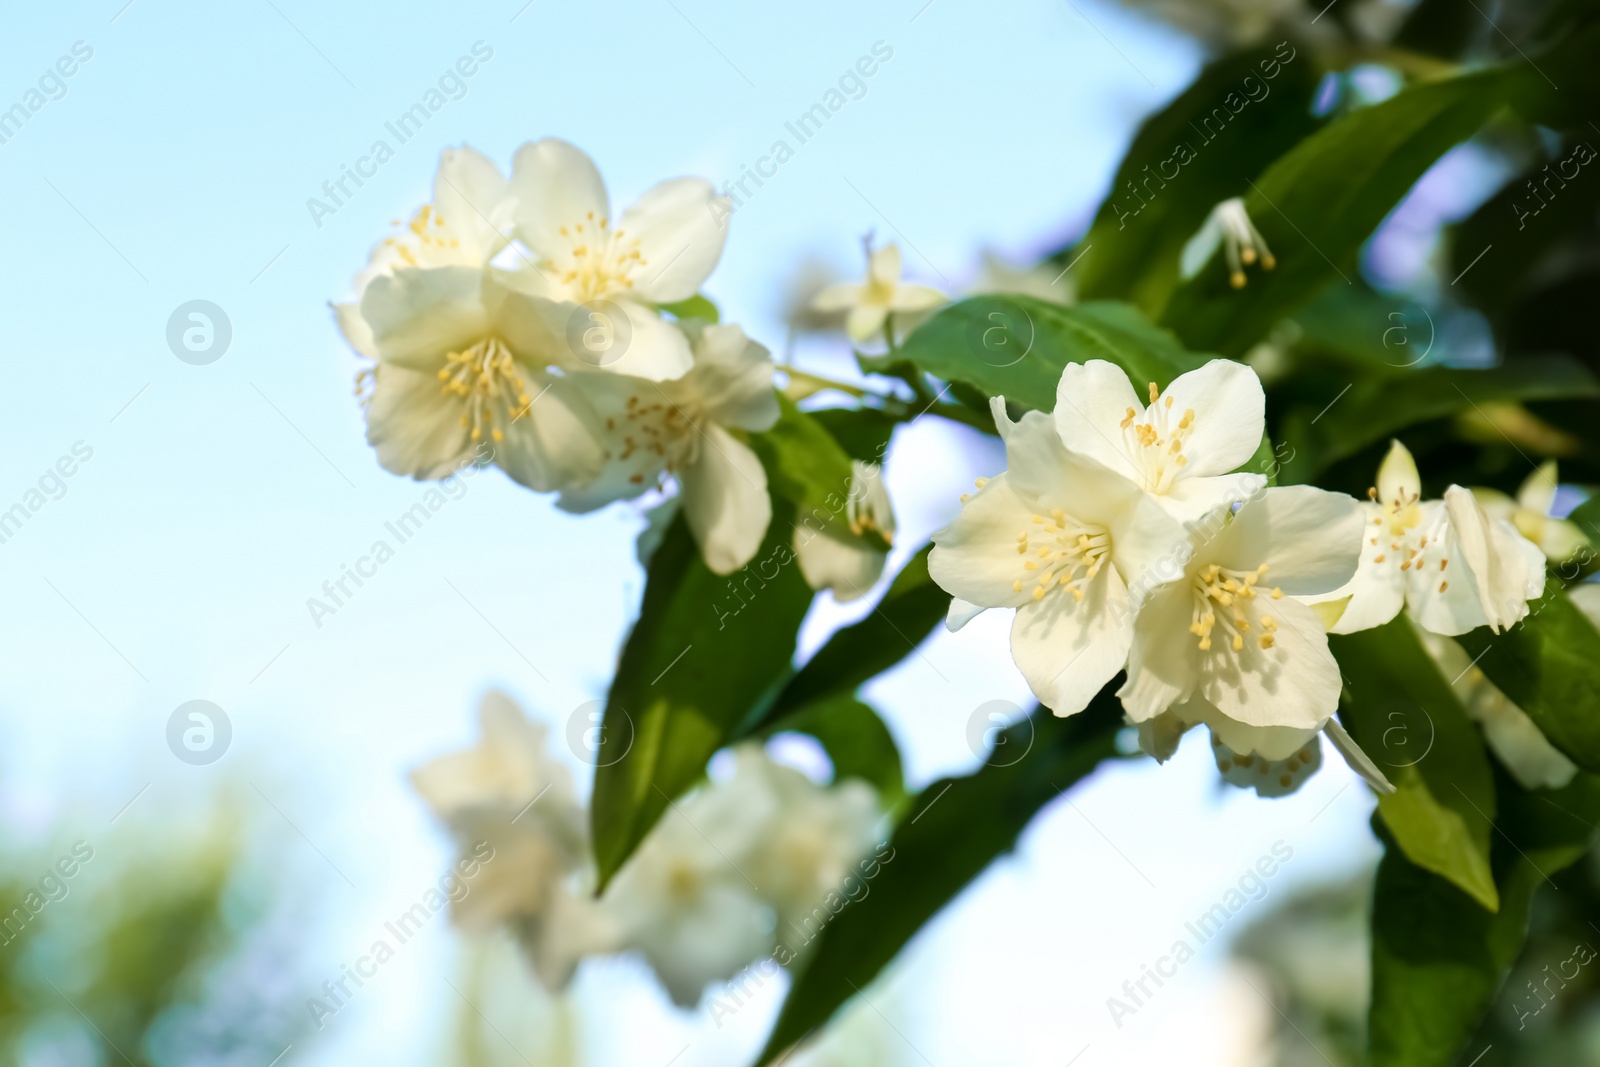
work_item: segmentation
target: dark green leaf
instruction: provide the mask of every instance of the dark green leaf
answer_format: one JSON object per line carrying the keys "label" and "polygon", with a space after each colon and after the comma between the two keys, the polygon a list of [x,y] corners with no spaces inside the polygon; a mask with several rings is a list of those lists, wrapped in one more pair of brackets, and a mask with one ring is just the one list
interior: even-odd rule
{"label": "dark green leaf", "polygon": [[964,383],[991,397],[1001,395],[1024,407],[1048,411],[1054,407],[1058,380],[1066,363],[1102,359],[1118,364],[1138,383],[1153,381],[1163,387],[1178,375],[1204,364],[1205,358],[1184,350],[1172,333],[1154,326],[1129,304],[1095,302],[1067,307],[1024,296],[980,296],[947,306],[913,333],[899,351],[897,357],[944,381]]}
{"label": "dark green leaf", "polygon": [[1014,745],[1027,753],[1005,766],[985,765],[971,775],[932,783],[917,799],[897,827],[869,893],[842,910],[808,947],[812,952],[797,976],[759,1064],[767,1064],[831,1017],[844,1002],[872,981],[919,929],[985,869],[998,856],[1009,849],[1039,809],[1115,754],[1114,739],[1124,720],[1112,684],[1082,714],[1060,720],[1041,710],[1006,731],[1006,747]]}
{"label": "dark green leaf", "polygon": [[1179,254],[1218,201],[1247,192],[1247,181],[1320,125],[1310,107],[1321,73],[1310,56],[1283,45],[1240,53],[1208,65],[1185,92],[1142,125],[1112,183],[1111,192],[1081,244],[1084,251],[1073,272],[1080,298],[1127,300],[1158,316],[1179,279]]}
{"label": "dark green leaf", "polygon": [[1564,790],[1526,793],[1505,775],[1499,779],[1502,813],[1492,861],[1502,906],[1497,913],[1488,913],[1452,884],[1408,862],[1400,850],[1390,846],[1379,868],[1374,895],[1372,1001],[1368,1017],[1371,1067],[1445,1067],[1456,1062],[1524,943],[1534,889],[1586,853],[1594,822],[1600,818],[1600,779],[1582,774]]}
{"label": "dark green leaf", "polygon": [[859,686],[905,658],[946,615],[951,596],[933,582],[927,567],[931,544],[915,554],[898,573],[871,614],[855,623],[839,629],[784,687],[758,723],[751,725],[751,731],[786,728],[785,717],[803,708],[853,694]]}
{"label": "dark green leaf", "polygon": [[1566,594],[1547,585],[1547,595],[1531,604],[1529,617],[1499,636],[1481,628],[1457,638],[1492,682],[1530,716],[1550,742],[1586,771],[1600,771],[1600,630]]}
{"label": "dark green leaf", "polygon": [[701,778],[707,761],[789,668],[799,628],[813,595],[792,559],[792,506],[775,499],[773,520],[764,542],[747,568],[730,576],[715,575],[705,565],[682,516],[675,520],[651,559],[640,615],[624,647],[607,702],[595,778],[590,822],[602,888],[673,800]]}
{"label": "dark green leaf", "polygon": [[850,458],[882,464],[894,429],[902,421],[883,411],[871,408],[825,408],[809,412],[812,418],[822,425]]}
{"label": "dark green leaf", "polygon": [[1346,684],[1340,715],[1352,735],[1396,787],[1396,793],[1378,798],[1379,814],[1411,863],[1448,879],[1490,912],[1500,906],[1490,865],[1491,822],[1495,811],[1494,781],[1481,736],[1424,647],[1410,621],[1403,614],[1383,627],[1329,638]]}
{"label": "dark green leaf", "polygon": [[905,799],[905,792],[900,753],[887,727],[874,708],[851,696],[839,695],[806,705],[801,711],[787,716],[758,735],[764,739],[777,732],[792,731],[809,735],[821,743],[833,764],[835,781],[853,777],[862,779],[875,787],[883,804],[892,811]]}
{"label": "dark green leaf", "polygon": [[1239,356],[1267,334],[1274,324],[1332,281],[1347,282],[1356,274],[1359,247],[1418,179],[1447,149],[1473,134],[1504,101],[1512,86],[1533,73],[1525,67],[1492,70],[1414,85],[1386,101],[1346,114],[1300,143],[1263,173],[1244,193],[1246,209],[1277,258],[1276,270],[1251,269],[1249,285],[1238,291],[1230,287],[1227,270],[1215,260],[1173,294],[1161,317],[1193,348]]}

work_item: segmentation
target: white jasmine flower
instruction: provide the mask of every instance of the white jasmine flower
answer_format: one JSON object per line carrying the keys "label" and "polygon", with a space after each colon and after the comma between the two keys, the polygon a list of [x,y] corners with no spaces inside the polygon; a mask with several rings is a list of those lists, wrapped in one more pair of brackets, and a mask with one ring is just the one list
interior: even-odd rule
{"label": "white jasmine flower", "polygon": [[407,268],[372,279],[362,298],[360,315],[370,332],[370,354],[377,360],[367,410],[368,437],[385,469],[421,479],[443,477],[488,448],[493,461],[519,483],[542,492],[595,476],[601,459],[590,410],[570,379],[550,369],[563,344],[548,328],[544,302],[524,290],[528,277],[491,268],[455,265],[420,269]]}
{"label": "white jasmine flower", "polygon": [[1195,276],[1213,256],[1219,244],[1224,247],[1231,286],[1242,289],[1247,279],[1243,268],[1259,262],[1263,269],[1272,270],[1277,261],[1251,221],[1241,198],[1230,198],[1216,205],[1201,228],[1184,247],[1180,260],[1180,274],[1185,279]]}
{"label": "white jasmine flower", "polygon": [[892,545],[895,531],[895,519],[887,491],[883,485],[880,465],[853,459],[852,474],[845,506],[849,529],[858,538],[853,540],[838,536],[829,528],[818,530],[796,527],[795,551],[802,574],[814,590],[830,589],[839,603],[849,602],[863,596],[879,580],[884,568],[888,553],[858,539],[864,534],[871,533],[880,535],[886,547]]}
{"label": "white jasmine flower", "polygon": [[[1127,680],[1118,693],[1131,720],[1141,723],[1199,695],[1228,720],[1249,727],[1276,727],[1309,732],[1323,728],[1336,711],[1342,681],[1318,613],[1295,597],[1325,593],[1348,582],[1360,554],[1361,514],[1349,497],[1304,486],[1268,489],[1242,505],[1215,533],[1197,543],[1181,579],[1152,589],[1134,619]],[[1229,744],[1237,753],[1250,747]]]}
{"label": "white jasmine flower", "polygon": [[[515,155],[510,189],[515,198],[516,233],[538,258],[546,295],[559,304],[558,331],[575,324],[580,335],[594,329],[608,335],[597,344],[581,341],[576,355],[592,365],[653,380],[674,379],[690,369],[691,355],[683,335],[669,326],[649,305],[678,302],[696,294],[720,258],[727,231],[718,221],[728,216],[728,199],[716,196],[709,181],[685,177],[659,183],[613,221],[607,190],[593,161],[582,151],[560,139],[548,138],[524,145]],[[607,302],[621,312],[626,323],[613,321]]]}
{"label": "white jasmine flower", "polygon": [[760,545],[772,516],[765,470],[750,446],[730,431],[749,433],[769,430],[779,417],[770,354],[735,325],[686,324],[669,328],[682,331],[693,353],[693,368],[676,381],[658,382],[608,373],[579,373],[568,377],[592,410],[603,455],[598,477],[564,489],[559,506],[581,513],[658,488],[668,476],[679,482],[681,507],[709,568],[724,575],[745,566]]}
{"label": "white jasmine flower", "polygon": [[375,277],[393,274],[396,269],[448,266],[484,267],[508,244],[513,204],[507,195],[507,182],[493,162],[469,147],[444,149],[436,175],[432,203],[423,206],[403,229],[374,246],[367,266],[355,279],[356,300],[332,305],[339,325],[354,350],[371,359],[377,359],[370,328],[360,314],[360,298]]}
{"label": "white jasmine flower", "polygon": [[480,707],[481,740],[476,747],[435,759],[411,773],[413,786],[462,845],[464,858],[479,861],[478,873],[466,878],[467,894],[453,904],[453,918],[464,931],[481,934],[501,925],[508,926],[517,936],[541,980],[553,992],[565,987],[581,955],[613,949],[616,934],[585,888],[592,882],[584,811],[576,800],[569,772],[545,754],[546,727],[528,721],[516,704],[501,692],[487,692]]}
{"label": "white jasmine flower", "polygon": [[1420,477],[1411,454],[1396,440],[1379,469],[1377,487],[1369,491],[1370,501],[1360,505],[1366,520],[1360,567],[1348,585],[1322,599],[1351,598],[1331,632],[1347,633],[1383,625],[1405,606],[1425,630],[1455,636],[1485,624],[1497,632],[1527,615],[1527,602],[1540,594],[1544,583],[1544,554],[1507,521],[1491,519],[1469,490],[1452,484],[1441,501],[1422,501]]}
{"label": "white jasmine flower", "polygon": [[1555,460],[1547,460],[1522,483],[1514,500],[1493,489],[1473,488],[1472,493],[1491,520],[1508,520],[1522,535],[1540,548],[1548,560],[1559,563],[1566,561],[1589,545],[1589,540],[1577,523],[1551,516],[1559,482],[1558,469]]}
{"label": "white jasmine flower", "polygon": [[868,250],[868,277],[864,284],[842,283],[829,286],[813,298],[812,307],[821,312],[847,312],[846,329],[849,336],[858,343],[866,341],[882,330],[890,314],[927,311],[945,302],[943,294],[931,288],[901,281],[902,263],[898,246],[891,243],[875,251]]}
{"label": "white jasmine flower", "polygon": [[979,482],[979,493],[964,500],[962,512],[952,524],[935,534],[929,565],[934,580],[957,599],[950,618],[954,629],[982,607],[1018,608],[1011,635],[1012,656],[1039,700],[1060,716],[1076,713],[1124,666],[1132,637],[1130,583],[1147,584],[1149,563],[1188,541],[1180,525],[1131,479],[1063,446],[1049,415],[1031,411],[1015,424],[1007,417],[1003,398],[994,398],[991,409],[1007,450],[1008,471]]}
{"label": "white jasmine flower", "polygon": [[797,949],[815,935],[844,898],[857,899],[863,892],[857,865],[877,841],[881,814],[874,789],[860,780],[849,780],[824,789],[800,772],[772,761],[758,746],[750,745],[736,751],[740,775],[758,782],[776,802],[773,817],[758,838],[750,856],[750,871],[764,898],[776,911],[780,941]]}
{"label": "white jasmine flower", "polygon": [[1450,680],[1468,715],[1482,725],[1487,742],[1510,773],[1526,789],[1559,789],[1570,783],[1578,771],[1576,765],[1550,743],[1529,716],[1492,683],[1461,646],[1453,638],[1422,631],[1419,636],[1445,677]]}
{"label": "white jasmine flower", "polygon": [[1138,398],[1125,372],[1115,364],[1100,359],[1065,366],[1059,383],[1054,418],[1061,441],[1069,450],[1088,457],[1133,480],[1181,520],[1197,520],[1223,503],[1244,500],[1263,489],[1267,480],[1259,473],[1229,473],[1251,459],[1265,432],[1264,393],[1257,375],[1247,365],[1217,358],[1176,378],[1163,393],[1155,383],[1148,383],[1148,406]]}

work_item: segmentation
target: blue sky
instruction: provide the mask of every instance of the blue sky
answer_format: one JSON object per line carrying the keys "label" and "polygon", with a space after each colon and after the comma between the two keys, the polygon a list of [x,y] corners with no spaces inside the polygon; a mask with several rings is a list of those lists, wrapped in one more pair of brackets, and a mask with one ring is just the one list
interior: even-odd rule
{"label": "blue sky", "polygon": [[[555,134],[595,157],[618,204],[677,174],[733,179],[784,137],[797,151],[734,217],[726,252],[706,291],[757,339],[780,348],[785,287],[808,260],[854,274],[863,232],[901,241],[909,275],[953,292],[972,279],[987,248],[1020,262],[1082,230],[1139,118],[1188,83],[1201,59],[1187,40],[1104,3],[821,2],[784,8],[693,0],[616,3],[319,4],[258,0],[229,5],[112,0],[14,11],[0,45],[0,108],[19,100],[79,42],[94,53],[0,149],[0,186],[10,207],[0,268],[9,355],[0,509],[19,500],[80,441],[93,454],[0,550],[0,811],[15,837],[53,841],[65,819],[114,849],[232,785],[250,802],[265,843],[317,901],[301,947],[319,982],[394,908],[434,882],[447,848],[404,783],[405,769],[470,739],[477,695],[498,684],[553,724],[602,693],[642,581],[632,558],[639,517],[624,506],[576,519],[492,472],[477,478],[336,615],[315,626],[304,603],[425,491],[376,467],[351,390],[355,366],[327,312],[388,226],[425,202],[440,149],[467,142],[505,166],[521,142]],[[1166,770],[1142,763],[1114,770],[1037,822],[1020,850],[913,947],[905,967],[873,1000],[907,1037],[877,1029],[887,1056],[920,1063],[907,1039],[950,1063],[1057,1063],[1088,1043],[1098,1064],[1144,1062],[1205,1005],[1216,950],[1133,1026],[1112,1030],[1102,1001],[1279,837],[1298,850],[1282,884],[1346,865],[1366,845],[1367,802],[1335,760],[1297,799],[1269,805],[1213,792],[1205,753],[1193,744]],[[902,743],[915,785],[976,763],[963,738],[967,715],[986,699],[1024,700],[999,618],[936,640],[873,691]],[[574,1007],[597,1063],[687,1036],[683,1067],[749,1054],[776,1005],[778,987],[726,1029],[672,1009],[628,960],[581,974]],[[458,1008],[437,976],[455,972],[459,947],[442,926],[377,994],[285,1062],[418,1062]],[[992,445],[931,425],[898,437],[888,472],[908,551],[952,514],[965,480],[997,468]],[[223,706],[233,723],[233,749],[209,768],[179,764],[165,748],[166,720],[178,704],[201,697]],[[169,316],[189,300],[213,301],[231,321],[231,347],[209,366],[177,360],[165,341]],[[801,146],[784,130],[878,43],[894,52],[844,109]],[[403,146],[384,130],[477,46],[493,54]],[[384,137],[396,152],[332,214],[316,219],[306,203]],[[833,341],[801,348],[802,365],[835,366],[841,349]],[[807,634],[812,641],[842,614],[824,603]],[[627,1010],[633,1037],[618,1034],[612,1013]]]}

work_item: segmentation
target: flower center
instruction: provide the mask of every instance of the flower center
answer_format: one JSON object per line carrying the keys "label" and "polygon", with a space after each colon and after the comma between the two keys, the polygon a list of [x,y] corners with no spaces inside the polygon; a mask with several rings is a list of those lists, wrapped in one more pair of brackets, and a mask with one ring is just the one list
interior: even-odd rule
{"label": "flower center", "polygon": [[638,485],[662,472],[675,473],[692,464],[699,455],[699,430],[683,408],[665,398],[647,403],[636,394],[628,396],[622,415],[608,417],[605,422],[606,430],[621,437],[621,448],[614,452],[606,451],[605,460],[635,465],[638,469],[628,476],[629,483]]}
{"label": "flower center", "polygon": [[423,205],[406,227],[408,233],[386,238],[385,242],[405,264],[411,267],[422,267],[435,251],[458,248],[460,243],[458,238],[451,236],[443,217],[435,211],[431,205]]}
{"label": "flower center", "polygon": [[608,218],[597,219],[591,211],[585,221],[560,227],[558,233],[569,243],[566,251],[547,261],[559,275],[562,283],[573,290],[577,301],[581,303],[625,291],[634,287],[633,272],[648,264],[639,250],[637,238],[627,237],[622,230],[610,231]]}
{"label": "flower center", "polygon": [[471,440],[480,440],[486,429],[495,442],[504,440],[504,432],[496,423],[497,415],[509,423],[527,414],[533,402],[520,368],[508,347],[496,337],[488,337],[460,352],[452,352],[447,355],[447,363],[438,372],[443,394],[460,398],[464,405],[460,425],[470,428]]}
{"label": "flower center", "polygon": [[[1049,517],[1033,514],[1031,525],[1023,528],[1017,536],[1017,554],[1026,557],[1022,565],[1028,573],[1025,580],[1033,582],[1032,598],[1040,601],[1052,589],[1068,590],[1077,602],[1084,599],[1084,587],[1096,577],[1106,563],[1111,551],[1111,537],[1103,526],[1079,522],[1056,508]],[[1025,578],[1019,578],[1013,584],[1014,592],[1023,592]]]}
{"label": "flower center", "polygon": [[1379,504],[1380,512],[1372,521],[1368,539],[1368,550],[1376,550],[1370,561],[1380,567],[1397,566],[1401,572],[1409,572],[1419,576],[1436,563],[1440,578],[1437,591],[1443,594],[1448,588],[1448,579],[1444,577],[1449,561],[1442,527],[1446,520],[1442,509],[1434,522],[1423,528],[1419,494],[1404,490],[1388,501],[1379,501],[1377,489],[1368,490],[1368,497]]}
{"label": "flower center", "polygon": [[[1245,634],[1257,627],[1261,632],[1256,642],[1263,651],[1274,647],[1277,624],[1273,616],[1262,611],[1258,602],[1258,584],[1268,571],[1268,565],[1263,563],[1254,571],[1242,572],[1212,564],[1195,574],[1191,580],[1194,594],[1194,604],[1189,631],[1197,636],[1202,652],[1213,648],[1213,632],[1219,629],[1227,645],[1236,653],[1244,650]],[[1268,591],[1272,600],[1283,597],[1281,589],[1271,586]]]}
{"label": "flower center", "polygon": [[1170,394],[1162,397],[1155,382],[1148,384],[1149,405],[1142,414],[1131,407],[1127,408],[1121,424],[1129,454],[1140,459],[1144,470],[1147,492],[1166,493],[1182,467],[1189,462],[1182,450],[1195,429],[1196,413],[1192,408],[1185,409],[1180,417],[1174,418],[1175,398]]}

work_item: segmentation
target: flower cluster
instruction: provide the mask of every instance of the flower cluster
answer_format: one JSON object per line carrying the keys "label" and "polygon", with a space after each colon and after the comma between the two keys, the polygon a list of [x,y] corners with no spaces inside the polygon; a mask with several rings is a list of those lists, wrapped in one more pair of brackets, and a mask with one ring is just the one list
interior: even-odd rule
{"label": "flower cluster", "polygon": [[358,378],[371,443],[386,470],[421,479],[443,478],[488,446],[490,460],[527,488],[560,493],[561,507],[584,512],[673,482],[709,567],[724,574],[745,565],[759,545],[771,516],[765,471],[744,437],[771,427],[778,417],[770,354],[736,327],[668,317],[662,308],[694,298],[720,257],[727,231],[716,220],[727,208],[704,179],[682,178],[661,182],[615,218],[595,164],[576,147],[548,138],[518,150],[510,179],[470,147],[444,152],[432,197],[400,231],[380,243],[355,281],[356,299],[333,307],[350,346],[371,361]]}
{"label": "flower cluster", "polygon": [[935,535],[930,573],[954,598],[948,623],[955,630],[984,608],[1013,607],[1012,656],[1039,700],[1060,716],[1078,713],[1120,671],[1127,675],[1117,694],[1146,751],[1164,761],[1189,727],[1206,724],[1224,778],[1268,796],[1294,791],[1320,764],[1317,736],[1324,732],[1349,763],[1380,790],[1391,788],[1335,720],[1342,680],[1325,635],[1382,625],[1408,604],[1414,621],[1437,634],[1459,634],[1482,624],[1498,629],[1520,620],[1543,584],[1543,556],[1509,521],[1491,518],[1468,490],[1452,485],[1442,501],[1422,503],[1415,464],[1396,442],[1368,502],[1309,486],[1268,487],[1265,475],[1239,471],[1264,439],[1264,393],[1254,370],[1219,358],[1139,397],[1119,366],[1098,360],[1064,368],[1053,415],[1030,411],[1014,422],[1000,397],[991,406],[1008,455],[1005,472],[979,482],[956,521]]}
{"label": "flower cluster", "polygon": [[836,909],[833,903],[877,843],[881,813],[874,789],[855,779],[824,788],[792,769],[776,763],[755,743],[735,748],[733,774],[676,801],[598,898],[585,812],[575,795],[569,773],[545,753],[546,729],[530,721],[507,696],[490,691],[480,707],[482,741],[472,749],[440,757],[413,772],[413,785],[464,848],[485,840],[495,849],[496,861],[479,876],[485,880],[452,912],[458,927],[475,933],[503,926],[515,934],[541,983],[554,992],[566,987],[582,957],[636,951],[647,960],[676,1004],[694,1005],[708,982],[726,980],[751,963],[770,956],[785,965]]}

